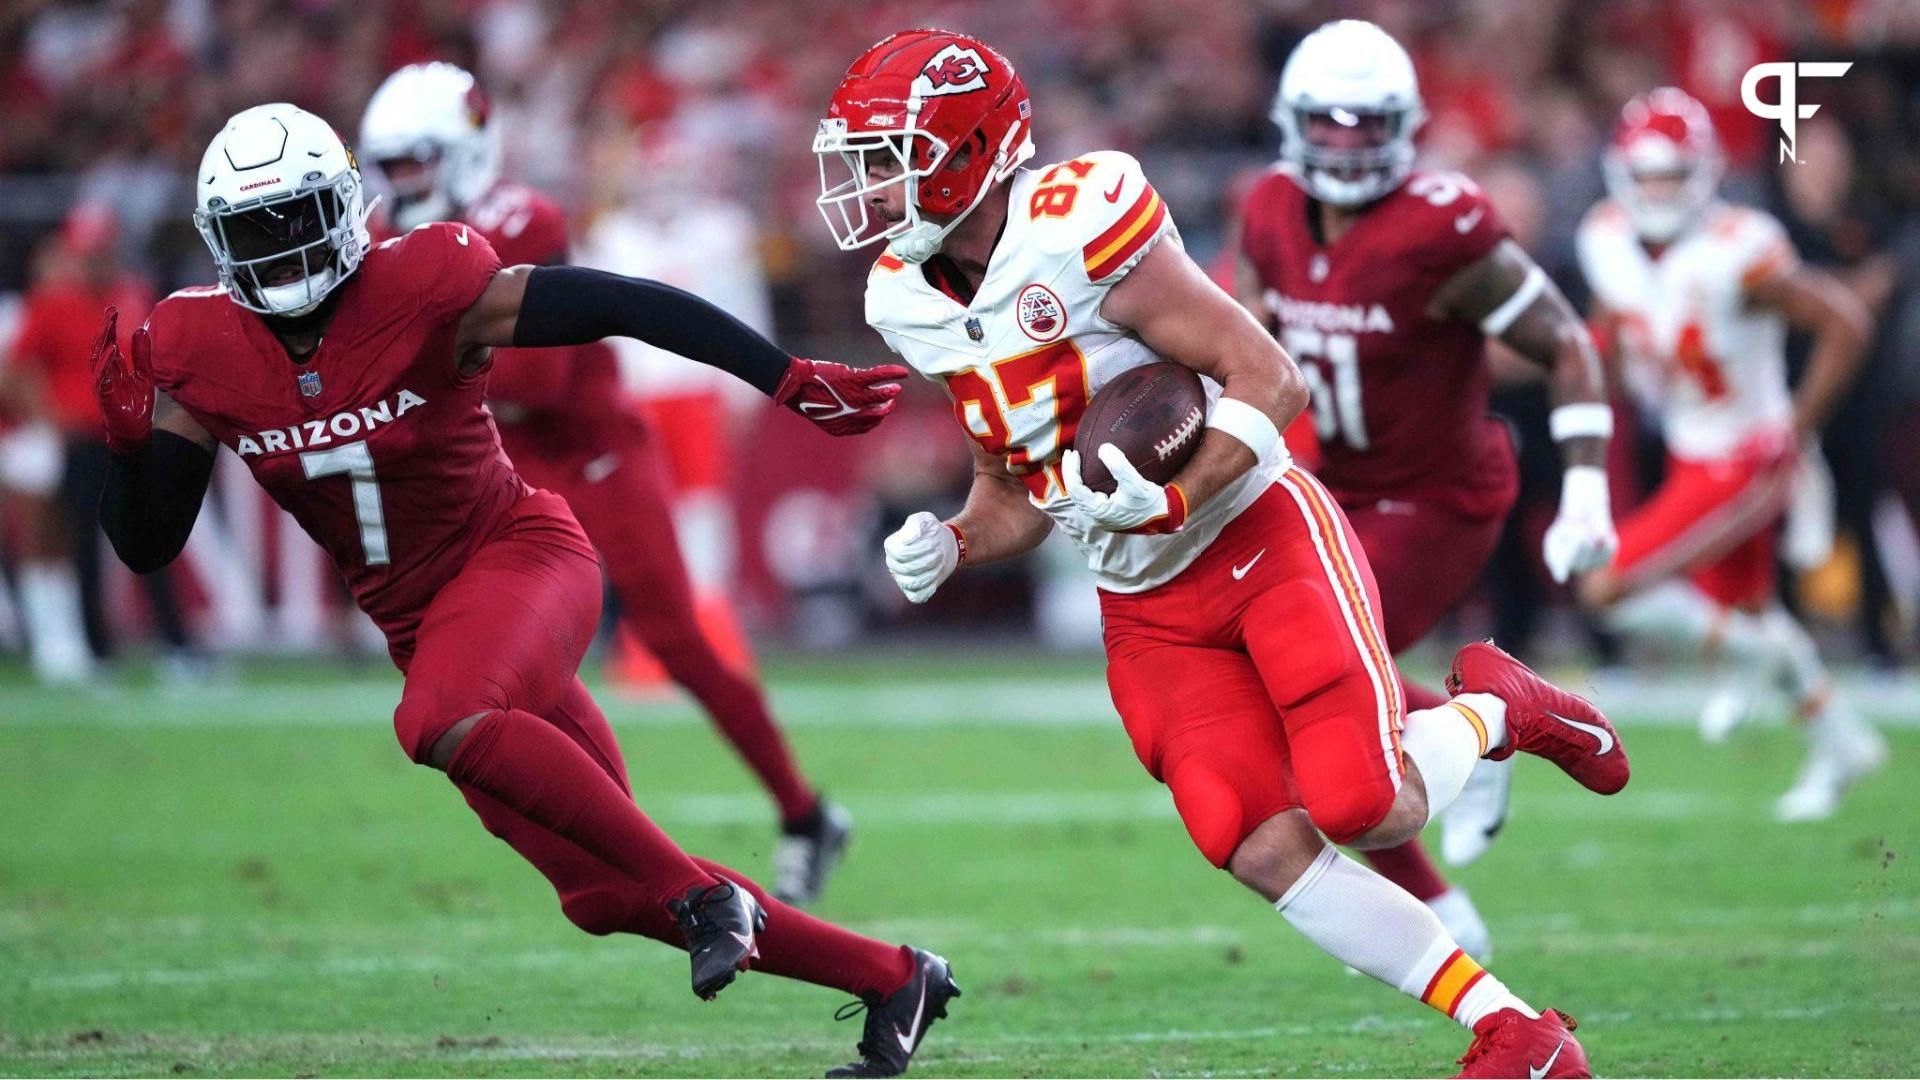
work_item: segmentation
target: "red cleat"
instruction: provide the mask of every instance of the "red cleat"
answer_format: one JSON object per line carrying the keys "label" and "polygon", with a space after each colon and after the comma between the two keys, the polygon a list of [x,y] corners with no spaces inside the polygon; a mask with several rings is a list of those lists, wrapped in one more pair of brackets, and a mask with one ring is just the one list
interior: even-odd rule
{"label": "red cleat", "polygon": [[1583,1047],[1573,1034],[1578,1022],[1550,1008],[1534,1019],[1509,1007],[1482,1019],[1474,1028],[1474,1039],[1459,1062],[1463,1067],[1457,1078],[1508,1078],[1534,1080],[1550,1078],[1584,1078],[1592,1076]]}
{"label": "red cleat", "polygon": [[1503,760],[1518,749],[1554,762],[1584,787],[1604,795],[1616,794],[1630,778],[1629,760],[1616,730],[1597,708],[1585,699],[1552,686],[1511,655],[1486,641],[1467,644],[1456,655],[1446,682],[1449,693],[1485,692],[1506,702],[1507,742],[1486,755],[1489,760]]}

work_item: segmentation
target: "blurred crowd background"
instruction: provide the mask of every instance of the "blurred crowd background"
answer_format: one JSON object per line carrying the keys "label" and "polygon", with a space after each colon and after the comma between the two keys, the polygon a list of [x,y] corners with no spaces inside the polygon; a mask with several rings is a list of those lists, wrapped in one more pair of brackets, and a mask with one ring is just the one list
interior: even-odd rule
{"label": "blurred crowd background", "polygon": [[[0,560],[16,596],[76,572],[90,651],[105,657],[119,640],[143,641],[184,674],[208,651],[358,648],[368,641],[318,557],[237,473],[225,474],[183,566],[140,587],[115,565],[102,574],[89,505],[101,460],[85,387],[85,347],[109,296],[134,318],[169,289],[211,280],[211,263],[189,223],[191,170],[227,115],[261,101],[288,100],[330,119],[351,141],[367,98],[386,73],[413,60],[452,59],[480,75],[505,141],[505,173],[557,196],[574,216],[578,260],[673,280],[738,310],[799,353],[873,363],[883,350],[859,316],[867,254],[838,253],[811,204],[819,188],[809,140],[832,85],[862,48],[894,29],[936,24],[980,35],[1013,59],[1032,92],[1042,162],[1110,146],[1139,156],[1198,256],[1218,253],[1240,189],[1273,159],[1278,136],[1266,118],[1281,63],[1296,40],[1329,17],[1370,17],[1411,47],[1432,117],[1420,144],[1429,164],[1466,171],[1489,189],[1518,236],[1578,304],[1586,296],[1571,254],[1574,224],[1601,192],[1599,156],[1619,104],[1660,82],[1681,85],[1709,106],[1731,158],[1728,194],[1782,216],[1806,258],[1839,274],[1877,314],[1869,368],[1827,435],[1837,539],[1828,558],[1784,571],[1783,590],[1839,647],[1887,667],[1913,657],[1920,576],[1920,135],[1920,4],[1909,0],[1026,0],[1020,3],[836,0],[15,0],[0,7],[0,433]],[[822,649],[879,633],[979,631],[1070,647],[1096,640],[1091,594],[1068,552],[1050,548],[909,611],[879,569],[878,538],[911,509],[949,510],[965,491],[969,455],[936,390],[916,387],[908,410],[865,441],[830,445],[673,360],[629,350],[630,387],[673,442],[685,536],[713,622]],[[1456,632],[1494,632],[1521,650],[1613,649],[1578,621],[1539,568],[1537,541],[1558,491],[1542,393],[1519,364],[1496,358],[1505,377],[1497,405],[1521,431],[1529,487],[1508,544]],[[1846,58],[1853,71],[1801,92],[1823,106],[1800,130],[1800,165],[1777,163],[1777,129],[1741,108],[1739,79],[1753,63]],[[0,647],[21,647],[17,622],[0,603]],[[626,657],[623,671],[644,678],[644,658]]]}

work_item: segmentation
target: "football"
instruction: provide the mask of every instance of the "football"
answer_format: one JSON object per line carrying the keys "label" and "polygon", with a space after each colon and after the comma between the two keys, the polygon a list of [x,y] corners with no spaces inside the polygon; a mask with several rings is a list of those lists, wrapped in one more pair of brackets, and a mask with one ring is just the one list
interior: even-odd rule
{"label": "football", "polygon": [[1079,424],[1073,444],[1080,457],[1082,481],[1092,490],[1111,494],[1117,487],[1112,475],[1095,451],[1107,442],[1118,446],[1146,478],[1162,485],[1173,478],[1193,454],[1201,440],[1207,405],[1206,393],[1198,374],[1180,364],[1162,361],[1134,368],[1120,374],[1094,395]]}

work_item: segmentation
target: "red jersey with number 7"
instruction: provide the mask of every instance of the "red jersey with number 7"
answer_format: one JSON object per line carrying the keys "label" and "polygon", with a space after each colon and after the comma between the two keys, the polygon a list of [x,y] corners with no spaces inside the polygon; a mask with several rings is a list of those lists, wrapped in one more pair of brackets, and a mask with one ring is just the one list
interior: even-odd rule
{"label": "red jersey with number 7", "polygon": [[1329,245],[1312,225],[1313,201],[1288,173],[1278,168],[1257,182],[1244,203],[1241,244],[1279,325],[1281,341],[1309,382],[1313,418],[1323,456],[1316,475],[1349,507],[1398,498],[1437,503],[1472,518],[1502,513],[1511,504],[1517,480],[1510,441],[1499,421],[1487,416],[1490,376],[1479,326],[1433,311],[1434,294],[1456,273],[1489,254],[1509,234],[1498,214],[1473,181],[1454,173],[1416,173],[1394,191],[1361,210],[1346,233]]}
{"label": "red jersey with number 7", "polygon": [[530,491],[507,460],[484,402],[488,371],[460,374],[454,347],[457,323],[501,265],[487,241],[469,226],[433,223],[375,246],[352,277],[339,287],[336,309],[317,351],[306,363],[295,364],[262,318],[238,306],[219,288],[186,289],[163,300],[149,318],[156,384],[247,466],[265,489],[335,561],[360,607],[380,626],[397,652],[410,651],[412,636],[429,602],[508,517],[508,510]]}

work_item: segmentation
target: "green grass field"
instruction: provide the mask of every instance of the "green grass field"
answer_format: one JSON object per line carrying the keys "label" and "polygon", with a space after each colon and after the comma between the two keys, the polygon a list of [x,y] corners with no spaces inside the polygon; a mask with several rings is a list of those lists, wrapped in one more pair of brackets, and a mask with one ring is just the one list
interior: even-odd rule
{"label": "green grass field", "polygon": [[[229,685],[171,694],[137,687],[70,696],[32,690],[0,674],[0,1074],[811,1075],[850,1058],[859,1025],[833,1023],[836,993],[749,974],[709,1005],[688,993],[684,956],[639,938],[590,939],[563,921],[543,880],[479,828],[443,778],[405,762],[389,731],[398,680],[372,669],[299,672],[281,665]],[[856,928],[944,952],[967,993],[924,1046],[915,1075],[1445,1074],[1467,1041],[1456,1027],[1314,952],[1271,911],[1193,852],[1163,792],[1140,771],[1088,663],[931,656],[879,665],[776,665],[777,696],[807,766],[858,818],[855,846],[821,911]],[[1764,821],[1770,799],[1791,780],[1799,745],[1783,727],[1758,728],[1717,749],[1636,701],[1605,702],[1622,722],[1637,774],[1621,797],[1593,798],[1538,761],[1520,767],[1515,820],[1491,856],[1459,875],[1495,927],[1495,971],[1531,1001],[1574,1013],[1596,1069],[1606,1075],[1911,1075],[1920,1063],[1920,801],[1902,766],[1920,757],[1920,731],[1894,731],[1894,766],[1865,783],[1834,823],[1787,828]],[[611,701],[643,805],[689,847],[760,873],[771,837],[770,811],[745,774],[689,707]]]}

